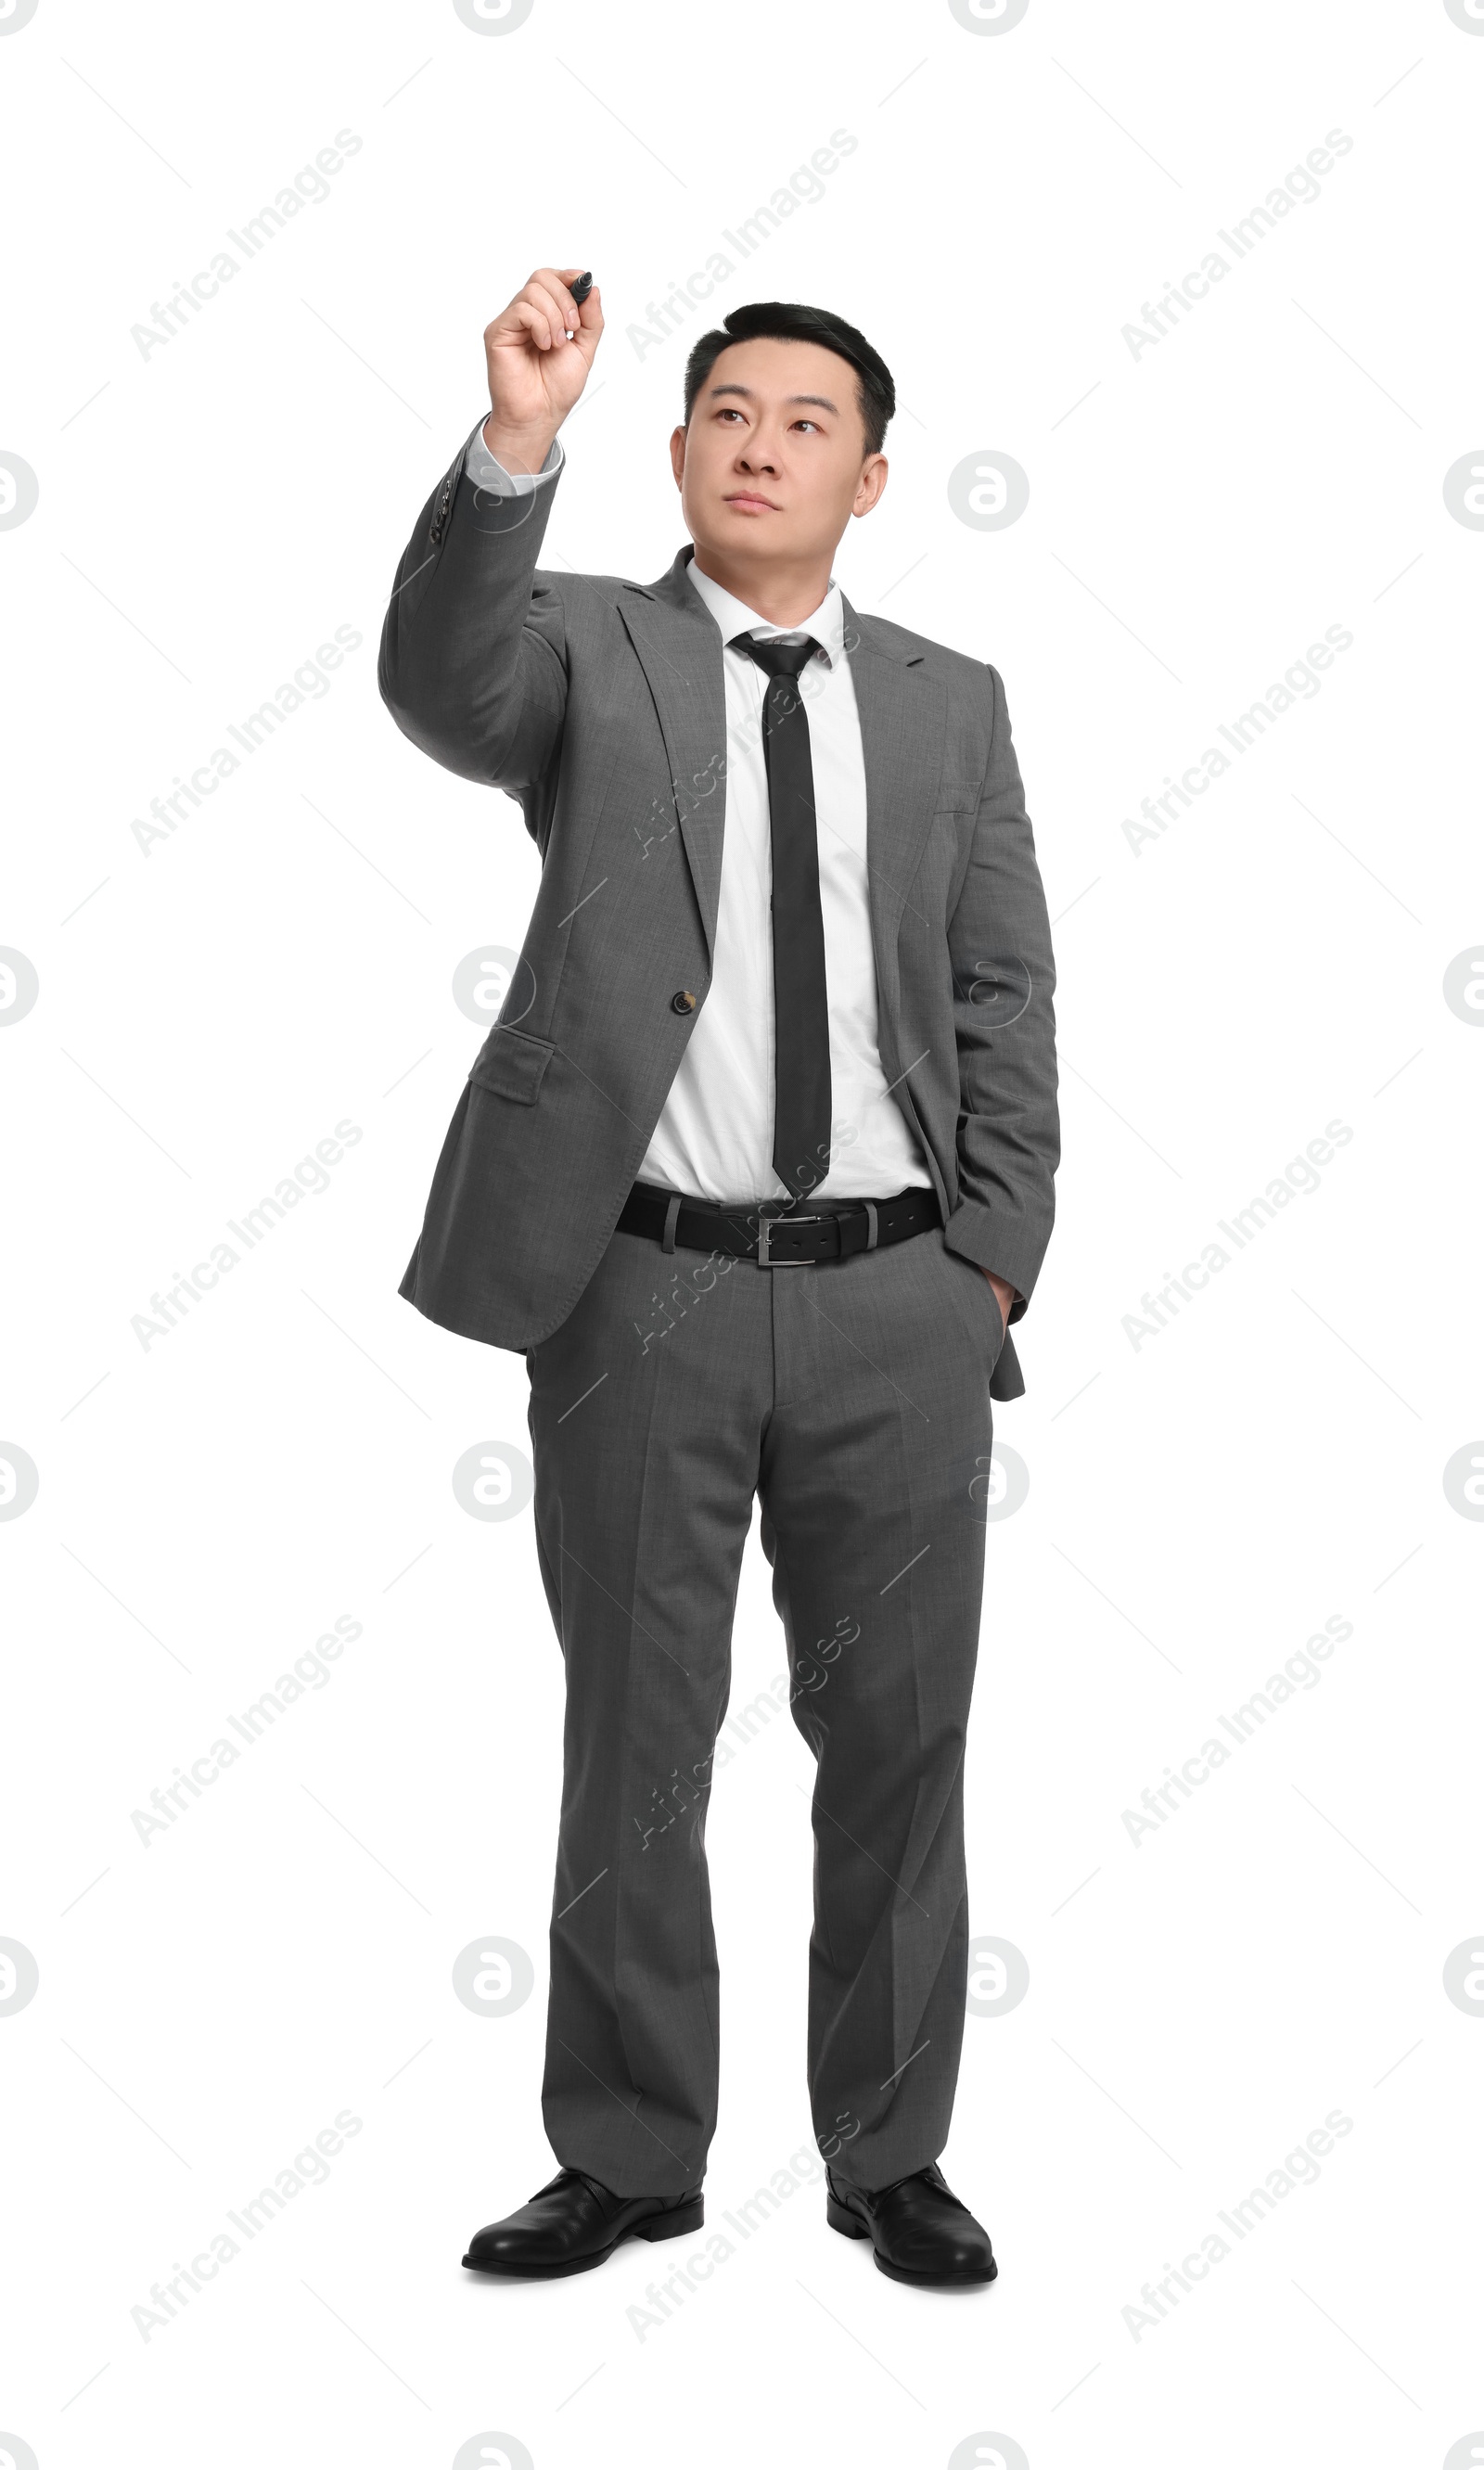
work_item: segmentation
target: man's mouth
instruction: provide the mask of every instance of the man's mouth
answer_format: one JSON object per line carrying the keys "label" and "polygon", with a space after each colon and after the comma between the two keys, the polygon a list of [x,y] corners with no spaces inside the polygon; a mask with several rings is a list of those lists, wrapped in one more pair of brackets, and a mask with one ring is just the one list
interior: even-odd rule
{"label": "man's mouth", "polygon": [[755,492],[744,491],[730,494],[725,502],[749,510],[762,510],[778,511],[776,503]]}

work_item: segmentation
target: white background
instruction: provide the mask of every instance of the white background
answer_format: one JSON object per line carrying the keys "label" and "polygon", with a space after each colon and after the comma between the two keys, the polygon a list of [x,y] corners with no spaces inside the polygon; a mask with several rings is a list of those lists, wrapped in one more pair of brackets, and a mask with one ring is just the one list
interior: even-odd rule
{"label": "white background", "polygon": [[[40,1471],[35,1505],[0,1529],[7,1595],[1,1931],[35,1955],[40,1988],[0,2029],[6,2135],[3,2428],[42,2464],[448,2463],[475,2435],[514,2436],[536,2464],[856,2460],[1055,2465],[1438,2464],[1484,2417],[1478,2218],[1483,2022],[1444,1994],[1445,1959],[1484,1923],[1478,1813],[1480,1525],[1449,1503],[1444,1466],[1480,1437],[1478,1030],[1444,1001],[1448,964],[1484,942],[1477,823],[1480,534],[1448,512],[1443,478],[1484,433],[1477,277],[1484,46],[1436,0],[1257,0],[1242,10],[1036,0],[1012,31],[977,35],[944,5],[615,9],[540,0],[519,30],[481,36],[443,0],[219,10],[48,0],[0,46],[10,375],[0,445],[38,476],[36,511],[0,537],[12,813],[1,941],[34,964],[39,999],[6,1030],[9,1274],[0,1435]],[[897,378],[889,491],[837,559],[850,598],[1001,667],[1056,933],[1065,1147],[1056,1233],[1019,1343],[1029,1389],[996,1423],[1030,1473],[1025,1506],[993,1524],[968,1777],[972,1926],[1023,1951],[1032,1986],[1012,2014],[970,2016],[946,2174],[995,2237],[1000,2282],[962,2299],[895,2287],[800,2188],[658,2328],[627,2314],[680,2251],[631,2243],[603,2270],[556,2286],[478,2284],[458,2268],[466,2237],[550,2176],[539,2099],[562,1683],[529,1523],[468,1517],[450,1471],[475,1443],[526,1440],[523,1363],[436,1330],[396,1295],[439,1144],[481,1033],[450,992],[469,953],[521,943],[538,869],[515,805],[439,772],[400,737],[375,692],[375,641],[401,547],[484,401],[480,329],[541,262],[594,267],[610,321],[543,561],[654,579],[684,538],[665,446],[703,310],[643,350],[627,332],[841,129],[857,147],[715,295],[826,303],[865,329]],[[803,2075],[810,1759],[782,1717],[720,1774],[707,1829],[723,1972],[723,2116],[707,2183],[711,2227],[811,2142]],[[364,1633],[316,1689],[146,1850],[130,1819],[343,1614]],[[148,855],[129,827],[342,625],[363,639],[318,696]],[[1335,624],[1354,643],[1199,803],[1136,856],[1122,825]],[[1134,359],[1120,330],[1337,128],[1353,148],[1167,338]],[[129,331],[345,128],[361,151],[169,344],[142,355]],[[142,1347],[130,1322],[344,1119],[362,1133],[328,1177],[168,1334]],[[1122,1817],[1335,1614],[1354,1634],[1228,1763],[1136,1847]],[[343,2109],[362,2122],[329,2171],[147,2340],[130,2315]],[[1335,1118],[1353,1138],[1176,1319],[1135,1346],[1124,1320]],[[1354,2123],[1324,2163],[1150,2329],[1124,2315],[1334,2109]],[[529,1951],[535,1992],[508,2016],[475,2016],[452,1992],[454,1957],[486,1933]],[[958,519],[949,473],[1000,452],[1030,474],[1029,509],[1001,532]],[[783,1668],[755,1541],[736,1623],[734,1708]]]}

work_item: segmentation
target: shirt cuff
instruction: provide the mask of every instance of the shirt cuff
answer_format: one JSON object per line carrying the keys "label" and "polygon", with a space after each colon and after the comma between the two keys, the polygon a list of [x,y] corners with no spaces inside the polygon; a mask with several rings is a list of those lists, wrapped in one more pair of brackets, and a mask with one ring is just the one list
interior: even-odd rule
{"label": "shirt cuff", "polygon": [[564,466],[565,454],[559,438],[554,437],[544,465],[538,474],[511,474],[488,450],[483,441],[483,424],[482,420],[469,444],[465,459],[465,471],[472,483],[496,497],[508,498],[534,494],[538,484],[556,477]]}

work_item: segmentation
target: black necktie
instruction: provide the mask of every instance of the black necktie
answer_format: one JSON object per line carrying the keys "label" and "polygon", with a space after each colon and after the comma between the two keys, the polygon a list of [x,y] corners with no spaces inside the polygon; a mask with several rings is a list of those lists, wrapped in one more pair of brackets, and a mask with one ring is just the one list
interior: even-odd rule
{"label": "black necktie", "polygon": [[795,1200],[816,1189],[829,1172],[831,1086],[824,939],[820,892],[815,798],[807,711],[795,681],[819,645],[813,638],[792,642],[742,635],[733,640],[768,676],[763,715],[763,739],[770,807],[775,1024],[775,1090],[774,1168]]}

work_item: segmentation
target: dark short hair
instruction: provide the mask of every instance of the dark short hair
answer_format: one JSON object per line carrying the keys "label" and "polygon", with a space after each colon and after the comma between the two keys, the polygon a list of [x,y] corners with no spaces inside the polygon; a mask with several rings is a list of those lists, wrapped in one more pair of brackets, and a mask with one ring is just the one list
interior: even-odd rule
{"label": "dark short hair", "polygon": [[895,407],[895,387],[889,367],[858,329],[832,312],[794,303],[765,302],[747,304],[728,313],[723,327],[704,334],[692,347],[686,362],[684,388],[684,420],[687,430],[695,403],[720,354],[733,343],[761,338],[801,340],[816,343],[844,357],[856,371],[856,398],[865,431],[867,454],[879,453]]}

